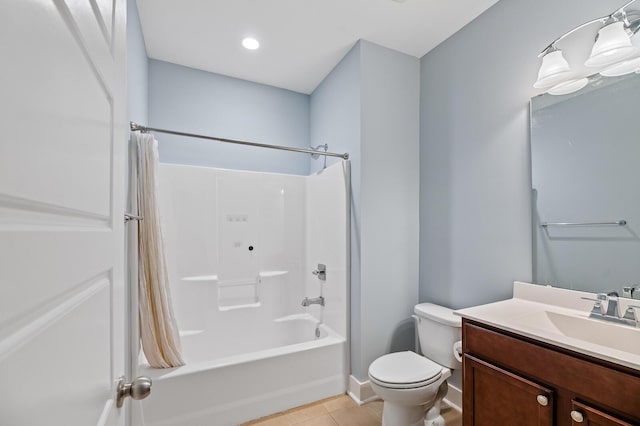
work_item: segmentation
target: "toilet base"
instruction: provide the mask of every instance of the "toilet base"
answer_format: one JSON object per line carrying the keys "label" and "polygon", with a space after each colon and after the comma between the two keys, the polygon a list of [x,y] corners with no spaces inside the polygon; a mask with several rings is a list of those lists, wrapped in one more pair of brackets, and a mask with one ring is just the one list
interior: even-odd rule
{"label": "toilet base", "polygon": [[441,409],[442,401],[448,392],[448,384],[445,380],[441,385],[438,390],[434,404],[426,413],[424,421],[424,426],[445,426],[445,421],[441,414]]}
{"label": "toilet base", "polygon": [[411,406],[401,405],[390,402],[384,401],[383,408],[382,426],[424,426],[425,411],[425,407],[421,405],[415,406]]}
{"label": "toilet base", "polygon": [[445,380],[439,387],[435,396],[435,400],[427,401],[425,405],[408,406],[395,403],[384,400],[383,409],[382,426],[445,426],[445,421],[441,414],[442,399],[446,396],[448,389],[448,384]]}
{"label": "toilet base", "polygon": [[440,414],[438,417],[432,420],[424,420],[424,426],[446,426],[446,424],[444,419]]}

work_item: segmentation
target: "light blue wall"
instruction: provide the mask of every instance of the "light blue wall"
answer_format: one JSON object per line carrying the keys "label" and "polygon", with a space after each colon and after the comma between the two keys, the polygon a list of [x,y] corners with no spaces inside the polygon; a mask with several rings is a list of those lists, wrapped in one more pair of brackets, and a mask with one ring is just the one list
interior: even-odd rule
{"label": "light blue wall", "polygon": [[[313,145],[328,142],[331,151],[350,152],[352,168],[351,324],[351,372],[359,381],[367,380],[368,365],[376,358],[387,352],[414,348],[412,310],[418,299],[418,228],[419,170],[419,59],[364,41],[360,41],[311,95],[311,140]],[[312,163],[313,171],[319,167],[319,163]]]}
{"label": "light blue wall", "polygon": [[[351,157],[351,289],[350,297],[351,301],[351,359],[359,359],[361,353],[360,336],[361,332],[360,283],[360,186],[361,164],[360,146],[361,142],[360,67],[360,43],[357,43],[315,90],[311,95],[311,142],[313,146],[328,143],[330,152],[348,152]],[[311,162],[312,171],[318,171],[322,166],[322,158]],[[327,157],[327,166],[341,160]]]}
{"label": "light blue wall", "polygon": [[532,87],[539,65],[538,52],[560,34],[590,19],[608,14],[620,5],[620,1],[581,0],[555,1],[510,0],[499,2],[421,59],[421,106],[420,299],[456,308],[484,303],[511,297],[513,280],[531,280],[531,210],[528,101],[536,93]]}
{"label": "light blue wall", "polygon": [[411,317],[414,306],[418,302],[419,248],[419,112],[420,62],[418,58],[363,41],[361,45],[361,195],[361,336],[362,352],[360,360],[355,360],[353,374],[359,379],[366,379],[369,364],[385,353],[414,349],[414,322]]}
{"label": "light blue wall", "polygon": [[[359,153],[360,147],[360,41],[354,46],[326,77],[310,96],[310,126],[311,144],[314,146],[327,143],[329,151],[342,153],[347,152],[351,154]],[[352,174],[359,177],[360,169],[360,155],[352,155],[351,162]],[[322,159],[311,161],[311,171],[315,172],[321,169],[323,165]],[[327,166],[342,161],[338,158],[327,157]],[[359,189],[359,181],[351,183]]]}
{"label": "light blue wall", "polygon": [[148,120],[148,62],[144,39],[140,23],[137,6],[135,0],[127,0],[127,112],[128,120],[136,122],[140,124],[147,124]]}
{"label": "light blue wall", "polygon": [[[305,148],[309,147],[309,96],[299,93],[150,59],[149,68],[149,126],[268,144]],[[165,162],[247,170],[307,175],[309,171],[309,155],[261,148],[234,145],[198,139],[158,134],[161,161]]]}

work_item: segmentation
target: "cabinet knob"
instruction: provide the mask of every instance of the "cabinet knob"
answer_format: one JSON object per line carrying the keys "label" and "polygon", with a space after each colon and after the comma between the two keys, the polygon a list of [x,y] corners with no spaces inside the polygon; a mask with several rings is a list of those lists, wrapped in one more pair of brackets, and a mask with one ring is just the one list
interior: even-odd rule
{"label": "cabinet knob", "polygon": [[582,423],[584,420],[583,414],[581,412],[574,410],[570,412],[570,414],[573,421],[577,423]]}
{"label": "cabinet knob", "polygon": [[548,400],[547,396],[543,395],[537,395],[537,402],[542,406],[547,406],[548,404]]}

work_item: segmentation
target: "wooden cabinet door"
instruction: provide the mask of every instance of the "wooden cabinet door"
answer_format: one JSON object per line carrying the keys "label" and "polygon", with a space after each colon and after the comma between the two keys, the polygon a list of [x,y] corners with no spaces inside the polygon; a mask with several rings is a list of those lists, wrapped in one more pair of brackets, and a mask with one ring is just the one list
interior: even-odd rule
{"label": "wooden cabinet door", "polygon": [[493,365],[466,354],[463,361],[463,390],[465,397],[463,405],[463,414],[464,426],[540,426],[553,424],[553,407],[554,395],[553,391]]}
{"label": "wooden cabinet door", "polygon": [[576,401],[572,401],[572,410],[570,414],[572,421],[572,426],[633,426],[632,423],[629,423],[618,418],[602,412],[594,408]]}

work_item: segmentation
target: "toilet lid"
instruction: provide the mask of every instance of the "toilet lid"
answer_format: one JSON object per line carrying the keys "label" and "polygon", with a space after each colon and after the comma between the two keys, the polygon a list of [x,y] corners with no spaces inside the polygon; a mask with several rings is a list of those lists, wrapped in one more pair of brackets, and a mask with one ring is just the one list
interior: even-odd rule
{"label": "toilet lid", "polygon": [[441,377],[443,367],[436,363],[411,351],[407,351],[385,355],[375,360],[369,367],[369,374],[370,378],[382,386],[397,388],[416,387],[423,386],[436,381]]}

